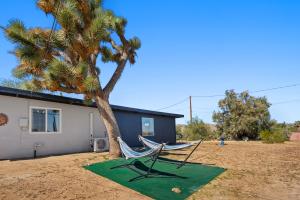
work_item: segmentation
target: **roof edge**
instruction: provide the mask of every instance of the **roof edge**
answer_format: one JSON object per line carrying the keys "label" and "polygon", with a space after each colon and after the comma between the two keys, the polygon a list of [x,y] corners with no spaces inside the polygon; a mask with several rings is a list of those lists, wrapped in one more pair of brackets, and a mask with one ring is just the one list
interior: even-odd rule
{"label": "roof edge", "polygon": [[[15,97],[31,99],[39,100],[44,101],[60,103],[67,104],[82,106],[91,107],[97,107],[95,103],[94,103],[90,105],[86,105],[82,99],[78,99],[69,97],[65,97],[57,95],[35,92],[24,90],[19,89],[0,86],[0,95]],[[165,116],[169,117],[180,118],[184,117],[184,115],[171,113],[162,112],[143,109],[128,107],[124,106],[114,105],[111,104],[112,109],[115,111],[132,112],[137,113],[141,113],[154,115]]]}

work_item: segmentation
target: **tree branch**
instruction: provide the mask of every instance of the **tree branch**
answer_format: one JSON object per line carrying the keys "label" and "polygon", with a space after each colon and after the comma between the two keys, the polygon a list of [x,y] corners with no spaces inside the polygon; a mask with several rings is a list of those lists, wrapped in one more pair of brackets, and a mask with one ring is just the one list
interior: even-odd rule
{"label": "tree branch", "polygon": [[117,52],[121,54],[121,60],[118,62],[117,63],[118,65],[111,78],[103,90],[105,95],[108,97],[109,97],[109,95],[114,88],[117,82],[120,78],[125,68],[127,61],[129,57],[129,51],[128,42],[123,34],[117,33],[118,36],[121,41],[123,48],[122,48],[115,43],[114,40],[110,39],[109,41],[112,46]]}
{"label": "tree branch", "polygon": [[80,90],[79,92],[78,89],[68,87],[58,86],[56,91],[61,91],[66,93],[70,93],[81,94]]}
{"label": "tree branch", "polygon": [[106,96],[110,96],[109,95],[115,86],[118,80],[120,79],[121,75],[125,68],[127,61],[127,56],[126,54],[125,58],[124,58],[119,62],[117,67],[108,83],[106,85],[103,90]]}
{"label": "tree branch", "polygon": [[62,51],[53,51],[53,54],[54,56],[63,57],[66,62],[68,62],[68,63],[73,65],[74,64],[72,60],[68,54]]}
{"label": "tree branch", "polygon": [[114,49],[118,51],[120,54],[122,51],[122,49],[111,39],[110,38],[110,43]]}
{"label": "tree branch", "polygon": [[97,79],[98,84],[99,88],[94,94],[91,94],[92,97],[95,98],[95,96],[100,96],[101,98],[105,98],[105,95],[103,91],[99,77],[99,75],[96,70],[96,63],[97,55],[95,51],[95,54],[90,55],[90,57],[88,61],[89,72],[90,76],[95,77],[93,78]]}

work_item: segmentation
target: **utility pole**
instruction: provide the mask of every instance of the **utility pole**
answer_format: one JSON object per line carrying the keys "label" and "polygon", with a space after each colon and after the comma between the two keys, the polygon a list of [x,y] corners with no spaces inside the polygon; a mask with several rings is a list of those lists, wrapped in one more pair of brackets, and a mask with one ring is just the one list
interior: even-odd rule
{"label": "utility pole", "polygon": [[189,104],[190,108],[189,106],[190,110],[190,124],[192,121],[192,96],[189,96]]}

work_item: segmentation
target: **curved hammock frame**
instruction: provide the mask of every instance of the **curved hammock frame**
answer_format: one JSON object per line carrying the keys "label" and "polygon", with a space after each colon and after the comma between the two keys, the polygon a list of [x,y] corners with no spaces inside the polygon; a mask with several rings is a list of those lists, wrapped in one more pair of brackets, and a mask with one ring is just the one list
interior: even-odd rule
{"label": "curved hammock frame", "polygon": [[[171,145],[164,145],[163,150],[168,151],[173,150],[177,150],[185,148],[190,147],[193,145],[188,143],[187,144]],[[158,147],[159,144],[160,146],[160,144],[145,138],[140,135],[138,136],[140,141],[145,145],[151,149],[155,148],[154,149]]]}
{"label": "curved hammock frame", "polygon": [[154,147],[142,152],[139,152],[135,151],[131,148],[119,137],[117,138],[123,155],[125,156],[126,160],[133,158],[137,159],[138,158],[148,157],[157,155],[163,148],[164,144],[158,144]]}
{"label": "curved hammock frame", "polygon": [[[140,135],[139,134],[139,139],[144,145],[145,146],[151,149],[154,149],[158,147],[159,143],[157,143],[148,139],[145,138]],[[190,147],[194,144],[181,144],[177,145],[164,145],[162,149],[163,150],[168,151],[173,150],[177,150],[189,147]],[[187,161],[193,153],[198,147],[202,142],[204,140],[200,140],[190,153],[189,153],[183,161],[178,164],[177,162],[177,169],[181,168],[183,166],[187,163]],[[164,162],[168,162],[170,161],[165,161],[161,160],[160,161]],[[149,161],[152,159],[148,160]],[[159,157],[158,158],[159,160]]]}

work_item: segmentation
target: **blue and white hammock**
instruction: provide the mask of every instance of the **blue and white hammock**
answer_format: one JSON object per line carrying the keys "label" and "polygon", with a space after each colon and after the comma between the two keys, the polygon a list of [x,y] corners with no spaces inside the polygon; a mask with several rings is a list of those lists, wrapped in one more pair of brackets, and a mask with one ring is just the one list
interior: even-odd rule
{"label": "blue and white hammock", "polygon": [[142,152],[139,152],[135,151],[131,148],[119,137],[117,139],[119,143],[120,147],[121,150],[126,159],[126,160],[132,158],[136,158],[134,159],[146,157],[153,156],[157,155],[161,150],[163,148],[164,144],[159,144],[154,147]]}
{"label": "blue and white hammock", "polygon": [[[129,182],[140,179],[141,178],[146,178],[150,176],[160,176],[156,174],[158,173],[153,173],[152,171],[153,167],[157,160],[159,155],[163,148],[164,144],[159,144],[156,148],[150,149],[146,151],[140,152],[135,151],[128,146],[119,136],[117,139],[119,143],[122,154],[125,156],[126,160],[129,159],[133,158],[133,162],[127,163],[109,168],[112,169],[122,168],[124,167],[129,169],[139,174],[137,177],[134,177],[129,180]],[[140,158],[144,158],[142,157],[150,157],[150,162],[152,159],[152,164],[149,166],[147,171],[138,169],[135,166],[136,159]]]}
{"label": "blue and white hammock", "polygon": [[[139,139],[143,144],[151,149],[157,149],[160,144],[145,138],[140,135],[139,134]],[[173,150],[177,150],[189,147],[193,145],[194,144],[187,144],[189,143],[185,144],[171,145],[164,145],[162,150],[168,151]]]}

